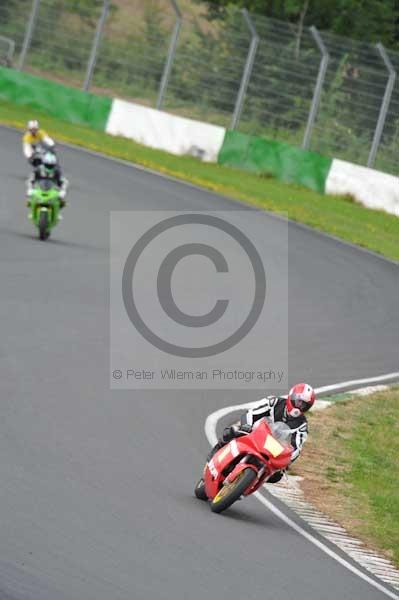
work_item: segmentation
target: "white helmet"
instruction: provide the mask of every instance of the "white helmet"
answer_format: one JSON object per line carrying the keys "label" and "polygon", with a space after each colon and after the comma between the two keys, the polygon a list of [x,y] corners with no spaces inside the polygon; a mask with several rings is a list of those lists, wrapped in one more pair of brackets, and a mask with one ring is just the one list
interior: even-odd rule
{"label": "white helmet", "polygon": [[33,133],[34,132],[38,131],[39,127],[39,122],[36,120],[30,120],[27,126],[29,131]]}

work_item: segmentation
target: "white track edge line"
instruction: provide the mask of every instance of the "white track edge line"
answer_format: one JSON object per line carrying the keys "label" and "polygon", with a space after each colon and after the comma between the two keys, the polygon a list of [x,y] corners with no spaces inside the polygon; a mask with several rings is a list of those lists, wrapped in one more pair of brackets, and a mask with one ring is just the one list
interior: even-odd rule
{"label": "white track edge line", "polygon": [[395,600],[398,600],[399,596],[389,590],[384,586],[367,575],[340,556],[319,540],[309,533],[287,516],[271,502],[267,499],[259,492],[255,492],[256,498],[273,513],[284,522],[298,533],[340,564],[357,576],[365,581],[389,597]]}
{"label": "white track edge line", "polygon": [[397,378],[399,379],[399,371],[379,376],[343,382],[337,384],[329,385],[318,388],[314,391],[319,394],[331,391],[335,391],[349,387],[371,383],[377,383],[377,382],[393,380]]}
{"label": "white track edge line", "polygon": [[[331,549],[292,520],[259,492],[255,492],[254,496],[266,507],[274,514],[303,537],[309,541],[348,570],[387,596],[395,600],[399,600],[399,596],[377,581],[371,578]],[[205,422],[205,433],[209,443],[213,446],[217,441],[216,428],[218,421],[224,416],[232,412],[245,409],[258,403],[259,401],[225,407],[216,411],[208,416]],[[365,379],[354,380],[316,388],[316,393],[321,393],[329,391],[333,391],[352,386],[393,379],[399,377],[399,373],[392,373]]]}

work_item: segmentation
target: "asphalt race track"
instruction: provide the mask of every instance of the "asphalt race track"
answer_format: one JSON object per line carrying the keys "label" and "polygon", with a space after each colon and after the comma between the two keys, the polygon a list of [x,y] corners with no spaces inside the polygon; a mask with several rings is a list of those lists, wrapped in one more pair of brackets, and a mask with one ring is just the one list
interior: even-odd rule
{"label": "asphalt race track", "polygon": [[[193,486],[202,468],[207,448],[203,427],[206,416],[216,408],[256,398],[251,394],[114,391],[109,390],[109,210],[146,209],[202,210],[238,208],[233,201],[114,162],[67,148],[60,150],[65,171],[71,180],[70,205],[51,242],[39,243],[25,214],[23,177],[27,170],[17,133],[0,127],[1,398],[0,413],[0,600],[201,600],[205,598],[305,600],[379,600],[386,597],[314,547],[251,497],[219,517],[193,497]],[[397,265],[292,224],[289,235],[290,291],[290,382],[304,379],[316,386],[397,371],[399,277]],[[265,234],[274,239],[277,253],[280,221],[264,214]]]}

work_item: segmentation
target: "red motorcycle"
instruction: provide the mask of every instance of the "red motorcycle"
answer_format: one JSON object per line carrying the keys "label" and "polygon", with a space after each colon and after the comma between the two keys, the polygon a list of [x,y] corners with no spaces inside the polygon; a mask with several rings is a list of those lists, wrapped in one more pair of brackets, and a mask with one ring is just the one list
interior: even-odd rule
{"label": "red motorcycle", "polygon": [[209,500],[211,509],[215,513],[222,512],[243,496],[247,496],[253,493],[270,477],[276,472],[287,468],[291,461],[293,449],[290,442],[293,431],[283,422],[273,423],[264,418],[256,422],[251,433],[234,439],[215,453],[211,460],[205,465],[203,477],[198,483],[195,489],[195,496],[202,500]]}

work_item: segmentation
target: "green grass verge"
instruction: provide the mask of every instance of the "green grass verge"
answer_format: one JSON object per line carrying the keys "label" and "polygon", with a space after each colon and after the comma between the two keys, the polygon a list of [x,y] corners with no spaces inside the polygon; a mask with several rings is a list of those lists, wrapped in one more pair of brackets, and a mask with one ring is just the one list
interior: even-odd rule
{"label": "green grass verge", "polygon": [[383,550],[399,566],[399,389],[396,387],[389,391],[341,402],[325,411],[312,415],[310,423],[311,433],[302,462],[298,462],[298,473],[305,477],[304,484],[305,493],[325,512],[330,513],[350,531],[375,547]]}
{"label": "green grass verge", "polygon": [[112,156],[124,159],[195,184],[224,195],[249,203],[266,210],[288,216],[291,220],[299,222],[376,252],[399,262],[399,219],[382,211],[371,210],[355,203],[349,198],[325,196],[298,186],[285,184],[271,178],[263,177],[215,164],[207,164],[189,157],[180,157],[142,146],[124,138],[111,136],[85,127],[64,122],[28,108],[0,102],[0,123],[22,128],[28,119],[34,117],[40,119],[43,127],[58,140],[76,144]]}

